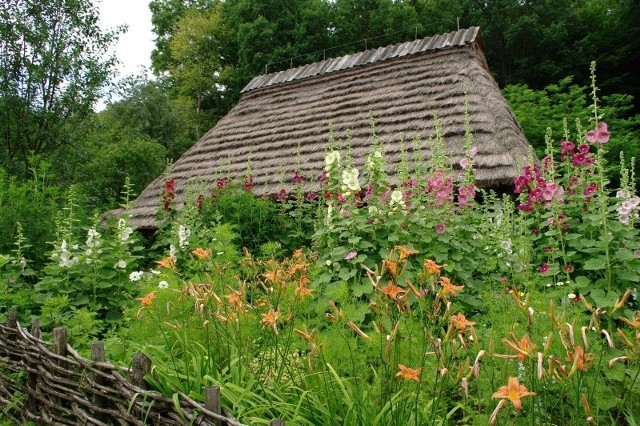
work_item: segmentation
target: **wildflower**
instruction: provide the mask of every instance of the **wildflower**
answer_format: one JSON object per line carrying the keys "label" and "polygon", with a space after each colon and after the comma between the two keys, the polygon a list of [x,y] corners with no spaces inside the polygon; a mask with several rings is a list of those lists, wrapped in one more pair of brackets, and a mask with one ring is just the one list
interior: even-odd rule
{"label": "wildflower", "polygon": [[169,283],[167,281],[163,280],[159,282],[158,287],[158,288],[163,289],[165,289],[169,287]]}
{"label": "wildflower", "polygon": [[358,179],[359,175],[359,172],[357,168],[354,168],[350,170],[344,170],[342,174],[342,182],[349,190],[354,191],[360,191],[361,189]]}
{"label": "wildflower", "polygon": [[282,188],[279,192],[276,198],[277,201],[282,202],[286,200],[288,194],[286,189]]}
{"label": "wildflower", "polygon": [[240,308],[242,305],[242,294],[241,292],[236,290],[232,290],[232,293],[225,295],[224,297],[228,299],[230,305],[235,306],[233,307]]}
{"label": "wildflower", "polygon": [[211,249],[207,249],[197,248],[192,251],[193,255],[198,259],[202,261],[211,259]]}
{"label": "wildflower", "polygon": [[156,262],[159,266],[168,269],[175,269],[175,262],[176,258],[175,257],[171,255],[167,257]]}
{"label": "wildflower", "polygon": [[457,292],[462,290],[465,286],[457,286],[452,283],[451,282],[449,278],[445,277],[441,277],[439,283],[442,287],[442,296],[447,296],[445,295],[450,294],[454,298]]}
{"label": "wildflower", "polygon": [[170,179],[166,180],[163,187],[162,198],[163,202],[164,210],[171,210],[171,203],[175,197],[175,178],[171,177]]}
{"label": "wildflower", "polygon": [[410,368],[402,364],[398,364],[399,370],[396,375],[396,377],[402,377],[406,381],[412,380],[418,382],[420,381],[421,368],[417,369]]}
{"label": "wildflower", "polygon": [[426,259],[423,264],[423,266],[428,275],[438,275],[438,277],[441,273],[441,268],[442,268],[447,265],[439,265],[434,261],[430,259]]}
{"label": "wildflower", "polygon": [[402,191],[398,190],[395,190],[391,192],[391,199],[389,203],[391,205],[398,204],[402,201],[403,197],[403,195]]}
{"label": "wildflower", "polygon": [[583,192],[584,195],[587,196],[592,195],[597,189],[597,184],[595,183],[590,183],[587,187]]}
{"label": "wildflower", "polygon": [[246,191],[251,191],[253,186],[253,178],[251,174],[249,174],[244,177],[244,181],[243,186]]}
{"label": "wildflower", "polygon": [[510,400],[514,407],[515,411],[520,411],[522,407],[521,402],[522,397],[535,395],[535,392],[529,392],[525,386],[520,384],[517,377],[509,377],[507,386],[502,386],[498,391],[492,394],[492,398],[506,399]]}
{"label": "wildflower", "polygon": [[357,253],[356,251],[352,251],[345,255],[344,259],[346,260],[350,260],[354,259],[357,255]]}
{"label": "wildflower", "polygon": [[435,225],[435,231],[436,233],[441,235],[445,233],[446,229],[446,227],[444,223],[439,223]]}
{"label": "wildflower", "polygon": [[393,284],[394,283],[390,282],[385,287],[381,288],[381,292],[385,295],[389,297],[393,300],[397,300],[401,295],[401,294],[406,292],[407,291],[398,286]]}
{"label": "wildflower", "polygon": [[572,371],[578,370],[586,372],[590,363],[595,359],[595,355],[591,353],[585,354],[584,349],[580,346],[576,346],[573,351],[568,352],[566,360],[569,361],[573,361]]}
{"label": "wildflower", "polygon": [[148,307],[152,305],[156,297],[156,293],[157,292],[153,291],[140,298],[135,299],[141,301],[141,306],[144,307]]}
{"label": "wildflower", "polygon": [[127,262],[124,260],[120,259],[114,266],[115,269],[125,269],[127,265]]}
{"label": "wildflower", "polygon": [[407,247],[399,245],[400,246],[395,246],[394,249],[395,250],[399,252],[399,260],[401,261],[407,258],[411,255],[419,253],[417,250],[408,249]]}
{"label": "wildflower", "polygon": [[133,232],[133,228],[132,227],[128,227],[125,219],[121,218],[118,222],[118,238],[119,238],[121,242],[126,243]]}
{"label": "wildflower", "polygon": [[609,141],[610,135],[608,131],[607,124],[603,122],[599,122],[595,129],[591,130],[587,134],[587,140],[591,143],[597,142],[602,145],[606,144]]}
{"label": "wildflower", "polygon": [[509,335],[510,339],[502,339],[502,343],[506,346],[512,349],[518,353],[515,355],[500,355],[497,357],[504,358],[515,358],[520,362],[524,362],[526,358],[533,358],[534,352],[537,348],[537,345],[533,344],[527,334],[523,335],[523,336],[519,341],[513,332],[510,332]]}
{"label": "wildflower", "polygon": [[140,280],[143,276],[143,271],[134,271],[130,273],[129,277],[130,281],[131,281],[135,282]]}
{"label": "wildflower", "polygon": [[384,270],[388,271],[394,278],[397,275],[398,271],[398,263],[394,261],[387,259],[386,258],[383,262]]}
{"label": "wildflower", "polygon": [[179,246],[182,250],[183,249],[188,246],[189,242],[188,240],[191,234],[191,233],[190,229],[189,229],[183,225],[180,225],[179,228],[178,232],[179,242]]}
{"label": "wildflower", "polygon": [[325,160],[325,168],[327,169],[335,163],[339,163],[340,159],[340,155],[339,151],[331,151],[326,155]]}
{"label": "wildflower", "polygon": [[85,245],[88,247],[92,248],[100,244],[98,240],[101,236],[101,234],[97,232],[95,228],[94,229],[93,227],[88,230],[87,235],[87,239]]}
{"label": "wildflower", "polygon": [[268,312],[262,315],[262,319],[261,322],[270,327],[273,328],[274,331],[276,335],[278,334],[277,323],[280,317],[280,312],[275,310],[271,307]]}
{"label": "wildflower", "polygon": [[468,327],[472,327],[477,323],[467,320],[463,313],[459,313],[450,317],[450,322],[452,326],[454,326],[458,334],[463,333]]}

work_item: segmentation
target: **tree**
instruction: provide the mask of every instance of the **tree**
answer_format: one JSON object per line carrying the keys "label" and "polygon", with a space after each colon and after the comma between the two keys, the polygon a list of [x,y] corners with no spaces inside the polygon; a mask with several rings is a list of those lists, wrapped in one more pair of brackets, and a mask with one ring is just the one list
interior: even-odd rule
{"label": "tree", "polygon": [[114,57],[106,57],[106,53],[123,28],[105,32],[98,27],[98,12],[91,0],[5,0],[0,3],[0,112],[1,134],[0,161],[11,173],[25,176],[28,170],[28,160],[31,155],[47,155],[74,141],[77,127],[90,113],[115,64]]}

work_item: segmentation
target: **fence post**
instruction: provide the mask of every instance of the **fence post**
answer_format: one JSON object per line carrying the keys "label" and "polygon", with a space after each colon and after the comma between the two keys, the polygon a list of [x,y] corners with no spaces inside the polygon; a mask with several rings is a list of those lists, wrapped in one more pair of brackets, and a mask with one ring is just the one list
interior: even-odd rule
{"label": "fence post", "polygon": [[17,311],[13,310],[9,312],[7,324],[9,328],[13,330],[18,328],[17,327],[17,318],[18,316]]}
{"label": "fence post", "polygon": [[[39,400],[33,395],[36,395],[38,391],[38,375],[33,373],[29,371],[27,374],[27,385],[29,390],[28,407],[29,412],[30,412],[36,416],[39,416]],[[40,321],[37,317],[32,321],[31,334],[35,339],[41,339]]]}
{"label": "fence post", "polygon": [[[55,327],[52,332],[53,341],[53,345],[52,349],[55,354],[66,358],[67,352],[67,329],[64,327]],[[61,362],[57,361],[58,365]]]}
{"label": "fence post", "polygon": [[[94,362],[106,362],[104,343],[100,341],[96,341],[91,344],[91,357]],[[93,393],[93,402],[98,408],[105,409],[110,409],[109,399],[104,396],[102,390],[96,389]],[[98,385],[103,386],[107,385],[107,379],[100,374],[93,372],[93,381]],[[111,419],[111,416],[98,410],[96,414],[99,420],[107,422]],[[96,368],[94,365],[92,368]]]}
{"label": "fence post", "polygon": [[132,366],[132,383],[136,386],[142,389],[146,389],[147,387],[144,377],[146,374],[150,373],[151,369],[151,361],[144,353],[138,353],[134,355]]}
{"label": "fence post", "polygon": [[[205,387],[205,408],[210,411],[214,412],[216,414],[222,415],[221,404],[220,396],[221,398],[220,390],[220,386],[214,386],[210,387]],[[214,419],[212,423],[216,426],[222,426],[223,422],[218,419]]]}

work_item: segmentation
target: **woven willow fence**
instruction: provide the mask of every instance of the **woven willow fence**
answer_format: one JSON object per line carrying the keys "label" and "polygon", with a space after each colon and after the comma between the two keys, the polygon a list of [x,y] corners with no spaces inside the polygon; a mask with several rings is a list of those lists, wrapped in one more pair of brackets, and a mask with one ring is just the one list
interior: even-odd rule
{"label": "woven willow fence", "polygon": [[[8,323],[0,326],[0,402],[5,416],[18,424],[23,424],[29,421],[39,424],[76,425],[215,425],[244,426],[220,408],[220,387],[205,388],[205,405],[201,404],[180,393],[176,401],[153,391],[146,390],[144,376],[151,370],[151,362],[144,354],[138,354],[134,357],[131,368],[124,369],[105,362],[103,342],[95,342],[92,346],[92,361],[81,357],[67,343],[67,333],[64,327],[53,329],[53,342],[42,341],[37,319],[30,333],[18,325],[16,313],[10,313]],[[284,425],[283,421],[273,420],[271,425]]]}

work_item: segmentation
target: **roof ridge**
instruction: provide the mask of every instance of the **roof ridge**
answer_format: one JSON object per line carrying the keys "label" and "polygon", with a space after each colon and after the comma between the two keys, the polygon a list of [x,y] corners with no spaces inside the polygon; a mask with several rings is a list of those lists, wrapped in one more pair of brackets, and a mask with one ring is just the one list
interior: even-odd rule
{"label": "roof ridge", "polygon": [[325,60],[278,72],[256,76],[242,89],[242,93],[292,81],[329,73],[350,68],[361,65],[375,63],[394,58],[406,56],[431,50],[437,50],[457,46],[462,46],[476,41],[480,28],[476,26],[430,37],[364,51],[335,58]]}

